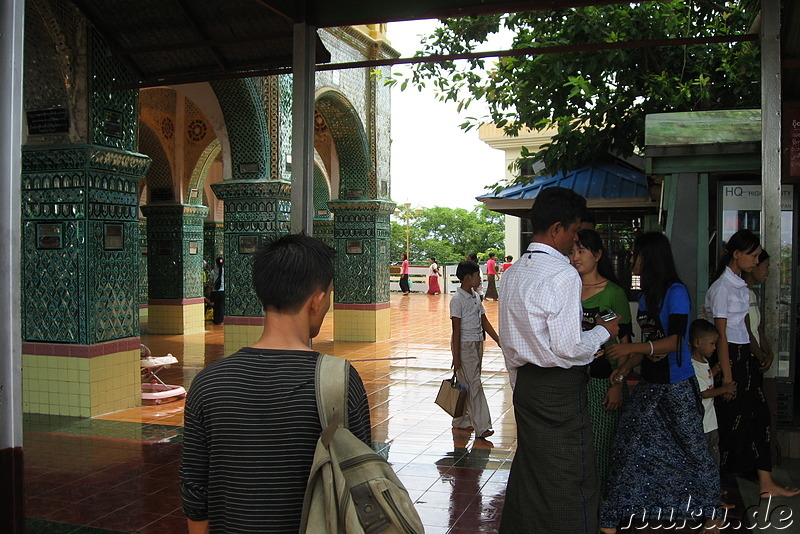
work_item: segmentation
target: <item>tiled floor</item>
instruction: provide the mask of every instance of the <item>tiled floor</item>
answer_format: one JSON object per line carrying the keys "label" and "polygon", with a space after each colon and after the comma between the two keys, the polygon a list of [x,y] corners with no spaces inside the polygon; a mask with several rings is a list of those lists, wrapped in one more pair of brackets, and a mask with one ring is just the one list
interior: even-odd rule
{"label": "tiled floor", "polygon": [[[510,390],[500,350],[491,340],[487,341],[483,369],[483,380],[496,433],[488,440],[475,440],[467,432],[450,430],[450,419],[433,401],[442,379],[450,377],[448,296],[392,295],[392,340],[376,343],[334,342],[332,324],[328,319],[314,345],[315,350],[349,358],[360,372],[369,395],[374,440],[388,445],[390,462],[417,503],[417,509],[429,533],[496,533],[504,500],[505,487],[516,443]],[[28,532],[156,532],[160,534],[186,532],[178,490],[178,480],[183,400],[167,404],[130,409],[90,420],[32,415],[25,418],[25,448]],[[181,363],[158,373],[167,383],[189,387],[194,376],[208,364],[223,356],[223,327],[208,323],[206,333],[186,336],[142,335],[143,340],[156,356],[171,352]],[[486,302],[487,316],[496,325],[497,302]],[[737,487],[729,487],[728,500],[742,506]]]}

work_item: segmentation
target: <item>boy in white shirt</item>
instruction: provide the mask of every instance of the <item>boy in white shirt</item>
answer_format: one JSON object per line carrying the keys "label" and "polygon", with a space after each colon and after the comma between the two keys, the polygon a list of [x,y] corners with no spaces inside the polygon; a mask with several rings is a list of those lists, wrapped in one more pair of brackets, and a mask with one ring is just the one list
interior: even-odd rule
{"label": "boy in white shirt", "polygon": [[481,282],[480,266],[471,261],[463,261],[457,267],[456,276],[462,283],[450,301],[450,312],[452,323],[451,349],[453,357],[453,368],[461,384],[467,387],[467,412],[461,418],[453,418],[452,427],[464,430],[475,430],[477,438],[487,438],[493,434],[488,406],[483,390],[480,378],[483,354],[484,331],[500,345],[499,337],[485,315],[485,310],[478,295],[474,290]]}
{"label": "boy in white shirt", "polygon": [[735,383],[730,383],[714,388],[714,374],[707,360],[715,351],[719,335],[715,325],[704,319],[696,319],[690,326],[689,332],[692,361],[701,394],[704,411],[703,427],[708,445],[718,469],[720,465],[720,459],[718,425],[715,412],[713,399],[718,396],[735,391]]}

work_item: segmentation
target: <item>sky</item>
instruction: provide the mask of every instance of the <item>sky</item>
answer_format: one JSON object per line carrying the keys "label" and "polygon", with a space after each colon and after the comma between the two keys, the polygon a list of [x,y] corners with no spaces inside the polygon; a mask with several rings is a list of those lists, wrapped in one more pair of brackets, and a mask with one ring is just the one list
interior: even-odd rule
{"label": "sky", "polygon": [[[436,100],[432,90],[427,88],[420,92],[410,84],[405,91],[400,91],[397,83],[392,89],[391,198],[399,204],[410,202],[413,208],[438,206],[471,209],[480,202],[474,198],[485,193],[484,187],[495,183],[505,176],[504,152],[490,147],[478,138],[477,128],[464,133],[458,126],[468,116],[482,116],[486,109],[473,103],[467,111],[459,115],[454,102],[444,103]],[[404,57],[411,57],[420,47],[421,36],[428,35],[437,24],[436,20],[389,23],[387,34],[392,46]],[[409,73],[409,66],[401,65],[392,68],[392,72]],[[503,48],[502,44],[491,43],[494,49]]]}

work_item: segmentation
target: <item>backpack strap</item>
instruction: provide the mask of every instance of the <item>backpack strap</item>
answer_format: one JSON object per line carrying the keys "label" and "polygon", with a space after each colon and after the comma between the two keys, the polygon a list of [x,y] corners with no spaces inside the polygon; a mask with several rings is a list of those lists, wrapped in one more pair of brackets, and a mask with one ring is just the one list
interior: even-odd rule
{"label": "backpack strap", "polygon": [[[320,421],[324,435],[331,426],[329,437],[334,434],[336,427],[348,428],[348,397],[349,371],[350,365],[348,360],[324,354],[320,354],[316,364],[315,379],[316,398]],[[322,440],[328,442],[327,438]]]}

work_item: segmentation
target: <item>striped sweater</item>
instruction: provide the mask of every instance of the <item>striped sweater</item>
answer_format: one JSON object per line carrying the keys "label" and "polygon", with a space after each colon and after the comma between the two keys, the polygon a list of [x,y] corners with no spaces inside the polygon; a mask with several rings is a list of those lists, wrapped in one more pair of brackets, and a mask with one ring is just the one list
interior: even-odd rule
{"label": "striped sweater", "polygon": [[[209,519],[211,532],[243,532],[296,533],[299,529],[303,498],[317,440],[321,431],[314,388],[315,365],[319,354],[311,351],[278,351],[243,347],[238,353],[217,362],[200,372],[192,383],[186,402],[183,453],[180,472],[183,509],[187,518],[198,521]],[[349,429],[367,444],[371,443],[369,408],[365,389],[357,372],[351,366],[348,401]]]}

